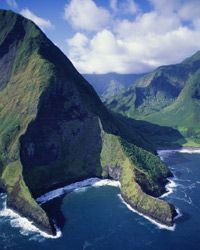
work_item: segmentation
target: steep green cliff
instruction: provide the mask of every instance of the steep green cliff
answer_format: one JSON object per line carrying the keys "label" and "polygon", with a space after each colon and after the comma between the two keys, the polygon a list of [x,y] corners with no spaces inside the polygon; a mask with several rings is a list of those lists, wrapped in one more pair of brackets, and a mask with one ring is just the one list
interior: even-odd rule
{"label": "steep green cliff", "polygon": [[50,234],[54,234],[55,230],[50,219],[45,212],[36,202],[34,198],[48,190],[83,179],[90,177],[107,177],[121,180],[123,195],[133,207],[156,220],[168,225],[173,224],[174,208],[166,202],[151,196],[157,196],[161,194],[167,177],[171,174],[165,165],[153,154],[154,148],[138,133],[129,134],[123,121],[114,116],[106,109],[93,89],[77,71],[63,53],[41,32],[39,28],[30,21],[12,12],[0,10],[0,76],[0,135],[0,180],[1,186],[8,194],[7,205],[21,214],[32,220],[36,226]]}

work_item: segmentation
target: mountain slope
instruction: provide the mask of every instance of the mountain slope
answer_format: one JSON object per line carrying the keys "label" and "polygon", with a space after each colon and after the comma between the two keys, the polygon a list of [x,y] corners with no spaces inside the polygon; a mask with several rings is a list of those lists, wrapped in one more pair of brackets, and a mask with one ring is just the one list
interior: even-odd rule
{"label": "mountain slope", "polygon": [[143,75],[135,74],[122,74],[112,73],[108,73],[106,74],[83,74],[83,76],[94,88],[97,93],[100,97],[102,101],[104,101],[115,96],[130,85],[133,85],[138,78],[142,76]]}
{"label": "mountain slope", "polygon": [[139,211],[164,224],[172,225],[175,212],[173,205],[152,196],[159,196],[164,190],[166,179],[171,173],[161,160],[152,153],[154,149],[139,133],[135,139],[135,135],[124,130],[123,121],[120,121],[107,110],[93,89],[77,71],[65,56],[40,30],[37,26],[25,18],[10,11],[0,10],[0,76],[0,135],[0,185],[8,194],[7,205],[22,215],[32,220],[37,227],[50,234],[55,234],[55,229],[51,219],[46,213],[36,202],[34,198],[43,193],[56,187],[68,184],[90,177],[112,178],[117,179],[121,182],[121,192],[126,200]]}
{"label": "mountain slope", "polygon": [[198,126],[200,113],[199,110],[199,85],[200,63],[200,52],[197,52],[196,54],[180,63],[181,64],[160,67],[154,71],[137,80],[136,85],[129,88],[114,98],[112,98],[106,102],[109,108],[113,109],[113,110],[131,117],[151,122],[157,124],[173,127],[177,129],[187,138],[191,139],[197,143],[200,143],[199,137],[200,137]]}
{"label": "mountain slope", "polygon": [[177,128],[188,138],[197,143],[200,143],[200,129],[199,125],[200,121],[200,80],[199,82],[200,76],[200,69],[195,74],[190,77],[187,84],[178,97],[175,102],[170,105],[162,110],[147,117],[146,120],[163,125],[169,125]]}

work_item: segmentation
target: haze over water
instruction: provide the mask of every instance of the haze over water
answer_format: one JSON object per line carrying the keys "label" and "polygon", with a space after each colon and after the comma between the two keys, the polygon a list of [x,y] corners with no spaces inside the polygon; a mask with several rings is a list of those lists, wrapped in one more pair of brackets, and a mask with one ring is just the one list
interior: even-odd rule
{"label": "haze over water", "polygon": [[[180,210],[183,215],[177,219],[175,230],[172,231],[161,229],[144,218],[133,212],[127,209],[126,205],[121,202],[119,195],[119,188],[108,186],[83,188],[64,196],[63,200],[59,198],[51,204],[51,211],[53,210],[56,203],[61,202],[61,210],[66,220],[62,229],[62,237],[55,239],[47,239],[34,232],[28,232],[20,227],[16,227],[19,223],[19,219],[13,219],[3,216],[0,217],[0,249],[15,250],[51,249],[58,250],[105,250],[109,249],[122,250],[161,250],[199,250],[200,244],[200,204],[199,200],[200,186],[200,154],[194,154],[180,153],[176,152],[172,153],[168,153],[162,154],[162,157],[175,175],[173,188],[173,192],[164,198],[174,204]],[[1,195],[0,200],[0,207],[2,212],[5,195]],[[58,216],[58,211],[55,206],[55,212]]]}

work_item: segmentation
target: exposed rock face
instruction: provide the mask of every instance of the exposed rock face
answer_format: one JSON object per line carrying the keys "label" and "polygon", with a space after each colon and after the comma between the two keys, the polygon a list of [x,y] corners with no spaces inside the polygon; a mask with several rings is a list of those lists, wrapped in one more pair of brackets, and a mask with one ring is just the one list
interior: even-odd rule
{"label": "exposed rock face", "polygon": [[[148,188],[152,185],[153,190],[159,190],[158,177],[166,178],[169,171],[165,165],[153,154],[141,148],[142,143],[140,141],[140,147],[136,146],[134,137],[123,130],[126,126],[109,112],[104,106],[93,89],[77,71],[61,51],[30,21],[10,11],[0,11],[0,51],[5,51],[0,56],[0,64],[6,71],[1,70],[0,73],[5,72],[0,84],[0,172],[1,176],[0,182],[8,194],[8,206],[30,219],[42,230],[50,234],[55,234],[55,230],[45,211],[37,204],[33,197],[55,187],[64,184],[69,184],[88,177],[109,177],[120,180],[122,184],[122,192],[139,211],[144,210],[146,214],[156,207],[156,212],[153,216],[159,221],[160,214],[165,209],[166,221],[162,218],[163,223],[168,224],[168,217],[174,218],[170,204],[145,194],[140,187],[135,174],[136,169],[144,173]],[[138,135],[137,142],[143,137]]]}
{"label": "exposed rock face", "polygon": [[121,180],[120,179],[121,171],[120,166],[116,166],[118,165],[114,166],[110,166],[112,167],[108,166],[105,166],[105,171],[107,175],[107,177],[117,181]]}

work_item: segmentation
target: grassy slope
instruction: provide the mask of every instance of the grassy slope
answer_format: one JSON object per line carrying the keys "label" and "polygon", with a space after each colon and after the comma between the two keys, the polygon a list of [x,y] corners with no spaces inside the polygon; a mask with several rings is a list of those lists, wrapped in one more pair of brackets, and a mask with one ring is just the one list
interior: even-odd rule
{"label": "grassy slope", "polygon": [[[136,87],[132,87],[128,89],[115,98],[110,100],[107,104],[109,108],[126,116],[142,120],[145,120],[158,125],[172,127],[181,133],[180,138],[172,138],[173,142],[171,146],[176,145],[199,146],[200,142],[199,117],[199,84],[198,80],[200,75],[199,71],[200,65],[200,52],[198,52],[178,65],[163,66],[139,79]],[[160,141],[164,140],[163,135],[158,134]]]}
{"label": "grassy slope", "polygon": [[[28,189],[23,180],[22,173],[22,167],[19,158],[19,139],[26,129],[31,120],[32,120],[36,117],[38,99],[50,75],[42,73],[50,71],[49,66],[38,54],[32,43],[32,39],[38,36],[41,32],[29,21],[23,21],[21,18],[19,21],[24,27],[26,34],[23,40],[20,40],[17,47],[19,48],[17,51],[7,86],[0,91],[0,146],[1,158],[3,163],[1,169],[3,181],[8,193],[8,204],[13,207],[19,212],[40,223],[41,229],[51,228],[49,221],[45,213],[37,204],[29,192]],[[0,19],[9,21],[9,28],[14,27],[16,30],[16,23],[19,18],[16,18],[16,15],[11,12],[3,12]],[[1,38],[1,42],[0,46],[4,45],[4,32]],[[47,232],[51,233],[51,229]],[[11,30],[7,30],[8,33]]]}
{"label": "grassy slope", "polygon": [[147,116],[145,120],[162,125],[172,126],[178,129],[183,135],[187,139],[187,143],[184,145],[190,145],[195,146],[200,144],[200,128],[199,130],[200,114],[199,112],[200,108],[200,97],[199,99],[200,88],[199,79],[200,75],[200,71],[197,71],[189,80],[186,86],[181,93],[175,102],[161,111],[157,113]]}
{"label": "grassy slope", "polygon": [[23,179],[21,163],[18,160],[7,165],[1,177],[6,186],[7,196],[8,194],[7,205],[18,212],[19,212],[33,221],[38,225],[40,225],[40,229],[46,231],[51,234],[51,230],[48,231],[49,225],[49,219],[42,209],[36,202],[32,197],[27,186],[26,185]]}
{"label": "grassy slope", "polygon": [[119,112],[133,118],[142,118],[149,114],[156,112],[163,108],[172,103],[179,93],[185,84],[187,78],[189,73],[189,67],[186,65],[176,64],[178,65],[174,65],[161,67],[150,73],[142,77],[137,80],[135,86],[132,86],[113,99],[107,100],[107,105],[115,111]]}

